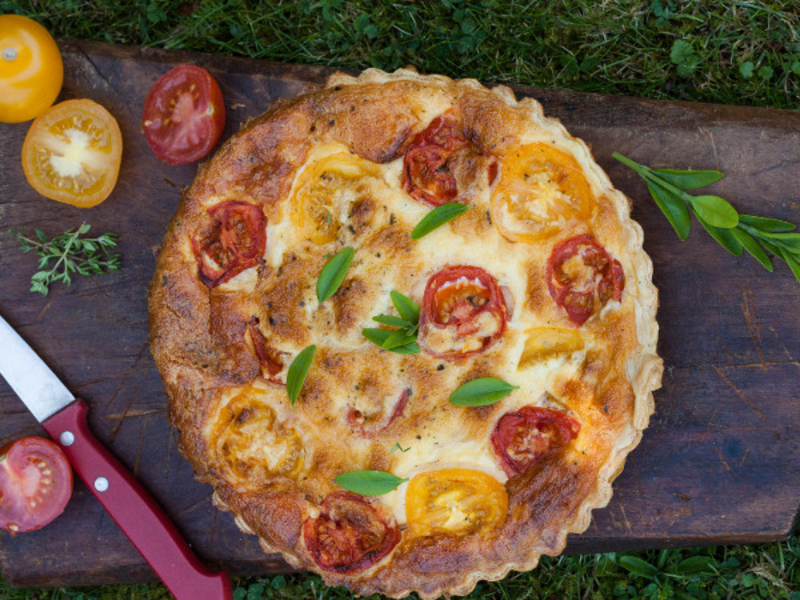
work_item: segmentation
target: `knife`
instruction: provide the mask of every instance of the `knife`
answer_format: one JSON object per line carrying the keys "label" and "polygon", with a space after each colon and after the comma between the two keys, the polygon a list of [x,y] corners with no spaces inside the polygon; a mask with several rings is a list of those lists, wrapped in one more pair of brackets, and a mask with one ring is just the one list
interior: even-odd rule
{"label": "knife", "polygon": [[0,373],[51,437],[60,445],[75,470],[177,600],[228,599],[232,597],[231,585],[226,573],[209,571],[196,557],[173,523],[142,486],[93,435],[87,424],[88,405],[74,397],[51,370],[0,315]]}

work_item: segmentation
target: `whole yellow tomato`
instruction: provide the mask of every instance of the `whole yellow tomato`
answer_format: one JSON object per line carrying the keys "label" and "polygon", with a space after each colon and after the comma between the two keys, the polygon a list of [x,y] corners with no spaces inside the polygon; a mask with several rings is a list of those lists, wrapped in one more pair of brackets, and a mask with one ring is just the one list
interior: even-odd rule
{"label": "whole yellow tomato", "polygon": [[0,122],[16,123],[31,120],[42,113],[53,104],[61,89],[63,81],[63,66],[60,52],[54,40],[45,28],[35,21],[26,17],[17,15],[1,15],[0,20]]}

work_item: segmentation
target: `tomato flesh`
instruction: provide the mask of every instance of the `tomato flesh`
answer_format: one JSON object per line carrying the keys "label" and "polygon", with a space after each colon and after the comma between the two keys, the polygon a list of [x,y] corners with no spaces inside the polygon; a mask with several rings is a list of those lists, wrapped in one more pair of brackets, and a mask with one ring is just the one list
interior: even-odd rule
{"label": "tomato flesh", "polygon": [[73,482],[72,471],[65,455],[57,445],[48,439],[30,436],[20,439],[0,449],[0,526],[12,534],[39,529],[52,521],[63,512],[71,495]]}
{"label": "tomato flesh", "polygon": [[268,381],[279,384],[283,383],[276,377],[283,369],[283,359],[281,353],[269,345],[265,337],[258,326],[259,322],[258,317],[252,317],[248,324],[248,331],[254,347],[255,352],[262,369],[262,373]]}
{"label": "tomato flesh", "polygon": [[362,412],[350,407],[346,416],[346,421],[352,430],[363,437],[370,438],[389,429],[393,424],[402,414],[406,406],[411,395],[411,389],[405,389],[400,396],[388,418],[378,419],[368,419]]}
{"label": "tomato flesh", "polygon": [[259,260],[263,255],[266,247],[266,219],[260,207],[245,202],[235,201],[227,201],[214,206],[208,213],[215,220],[211,232],[202,241],[194,240],[193,245],[198,264],[198,273],[200,278],[209,288],[213,288],[227,281],[241,272],[258,264]]}
{"label": "tomato flesh", "polygon": [[194,65],[179,65],[162,76],[151,89],[145,101],[142,125],[148,143],[156,156],[171,165],[185,165],[198,160],[209,154],[221,136],[225,123],[225,109],[219,85],[207,71]]}
{"label": "tomato flesh", "polygon": [[508,312],[504,297],[494,277],[480,267],[470,266],[456,266],[443,269],[429,279],[424,293],[420,324],[419,344],[428,353],[440,358],[455,359],[486,350],[498,340],[505,330]]}
{"label": "tomato flesh", "polygon": [[583,234],[562,241],[555,245],[548,260],[546,276],[550,294],[554,301],[565,310],[570,321],[577,326],[581,326],[593,315],[600,311],[609,300],[621,301],[624,284],[624,274],[621,264],[610,256],[606,250],[590,234]]}
{"label": "tomato flesh", "polygon": [[492,434],[491,441],[495,452],[499,458],[502,467],[509,477],[523,472],[529,467],[548,454],[565,446],[577,436],[580,430],[580,423],[562,412],[547,408],[526,406],[516,411],[507,413],[499,420]]}
{"label": "tomato flesh", "polygon": [[303,527],[304,540],[307,548],[317,564],[323,569],[344,574],[351,574],[366,570],[386,556],[400,540],[400,533],[397,527],[386,519],[369,503],[360,496],[347,492],[337,492],[326,497],[322,503],[320,516],[306,520]]}

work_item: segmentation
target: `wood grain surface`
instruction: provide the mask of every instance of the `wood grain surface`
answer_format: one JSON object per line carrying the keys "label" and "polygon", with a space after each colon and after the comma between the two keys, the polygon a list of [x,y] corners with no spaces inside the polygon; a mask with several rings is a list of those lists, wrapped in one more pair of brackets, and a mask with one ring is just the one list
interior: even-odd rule
{"label": "wood grain surface", "polygon": [[[636,177],[610,157],[615,150],[646,164],[679,168],[718,168],[728,175],[711,189],[729,199],[741,211],[800,222],[800,115],[796,112],[658,101],[519,87],[516,92],[542,101],[547,114],[560,118],[572,133],[586,140],[617,186],[633,199],[633,216],[643,225],[660,295],[660,351],[666,365],[663,389],[656,394],[657,411],[641,445],[629,458],[610,506],[597,512],[587,533],[569,538],[568,552],[595,552],[652,547],[769,541],[783,538],[791,532],[800,500],[800,287],[782,261],[771,275],[750,258],[729,256],[696,225],[688,241],[681,244]],[[26,338],[71,389],[91,405],[90,423],[96,434],[157,498],[203,559],[236,575],[289,570],[278,557],[263,555],[255,538],[239,532],[230,516],[211,507],[211,488],[193,481],[191,468],[176,452],[176,432],[167,425],[165,396],[148,347],[146,292],[165,225],[177,207],[181,191],[194,177],[196,166],[170,167],[153,157],[139,128],[144,97],[157,78],[176,63],[189,62],[208,68],[221,84],[228,110],[227,137],[276,98],[292,96],[327,77],[329,69],[79,42],[64,42],[65,82],[61,98],[88,97],[106,106],[119,120],[125,145],[120,179],[112,196],[97,208],[84,211],[41,198],[27,185],[18,161],[28,124],[0,125],[0,313]],[[13,537],[0,530],[0,563],[5,580],[16,586],[44,586],[128,582],[155,578],[151,570],[80,482],[64,515],[43,530]],[[22,253],[11,231],[41,229],[51,237],[86,220],[96,232],[118,232],[124,265],[120,273],[76,280],[70,288],[56,285],[47,298],[27,292],[36,256]],[[44,431],[0,379],[0,443]]]}

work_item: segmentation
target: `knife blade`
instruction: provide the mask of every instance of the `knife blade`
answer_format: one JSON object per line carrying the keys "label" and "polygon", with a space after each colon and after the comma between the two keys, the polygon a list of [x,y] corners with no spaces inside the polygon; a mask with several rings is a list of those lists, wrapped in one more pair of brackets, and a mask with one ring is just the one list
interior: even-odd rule
{"label": "knife blade", "polygon": [[87,425],[88,407],[82,400],[75,398],[46,364],[0,315],[0,373],[48,433],[61,447],[75,470],[170,591],[178,600],[215,599],[228,599],[232,597],[231,584],[226,573],[209,571],[197,558],[173,523],[144,488],[95,437]]}

